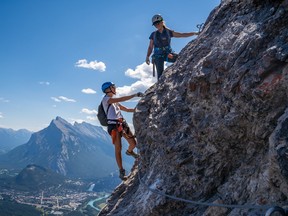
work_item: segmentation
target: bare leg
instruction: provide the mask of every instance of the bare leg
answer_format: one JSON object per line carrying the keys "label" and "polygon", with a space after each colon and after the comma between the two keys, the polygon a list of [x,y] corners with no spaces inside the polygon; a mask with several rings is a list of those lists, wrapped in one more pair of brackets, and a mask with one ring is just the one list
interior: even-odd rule
{"label": "bare leg", "polygon": [[136,146],[136,139],[134,138],[132,133],[131,132],[130,130],[128,136],[127,134],[123,134],[123,136],[127,141],[129,144],[128,151],[131,152],[133,151]]}
{"label": "bare leg", "polygon": [[114,142],[115,150],[115,156],[117,164],[119,168],[119,170],[122,170],[123,169],[122,162],[122,156],[121,154],[122,146],[120,133],[117,131],[115,135],[116,136],[115,139],[115,144]]}

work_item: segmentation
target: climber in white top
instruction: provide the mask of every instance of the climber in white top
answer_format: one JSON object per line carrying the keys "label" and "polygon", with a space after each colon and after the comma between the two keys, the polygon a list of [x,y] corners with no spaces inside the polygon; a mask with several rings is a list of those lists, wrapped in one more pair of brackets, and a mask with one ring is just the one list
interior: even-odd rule
{"label": "climber in white top", "polygon": [[122,164],[122,157],[121,153],[122,147],[121,138],[122,136],[128,141],[129,145],[128,149],[126,152],[126,154],[135,158],[138,158],[138,155],[133,151],[136,146],[136,141],[135,137],[131,131],[121,112],[122,111],[130,112],[134,112],[136,108],[127,108],[119,103],[132,99],[134,97],[141,97],[144,95],[140,92],[132,95],[115,98],[112,96],[116,95],[116,87],[114,83],[110,82],[105,82],[102,86],[102,90],[105,94],[102,100],[102,102],[105,112],[107,109],[108,132],[112,138],[112,142],[115,147],[115,155],[117,164],[119,168],[119,176],[122,180],[126,180],[125,171]]}

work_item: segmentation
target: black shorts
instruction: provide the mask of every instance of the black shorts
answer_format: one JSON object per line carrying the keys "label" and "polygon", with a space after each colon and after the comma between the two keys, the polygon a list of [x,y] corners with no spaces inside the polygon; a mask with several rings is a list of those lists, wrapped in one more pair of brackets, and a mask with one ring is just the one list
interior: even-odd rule
{"label": "black shorts", "polygon": [[108,124],[108,128],[107,129],[110,136],[112,134],[110,133],[114,130],[116,130],[121,133],[122,136],[123,129],[125,133],[128,134],[130,133],[130,129],[129,126],[125,120],[124,119],[121,123],[120,121],[115,124]]}
{"label": "black shorts", "polygon": [[114,131],[116,129],[117,131],[117,124],[108,124],[108,132],[110,136],[113,129]]}

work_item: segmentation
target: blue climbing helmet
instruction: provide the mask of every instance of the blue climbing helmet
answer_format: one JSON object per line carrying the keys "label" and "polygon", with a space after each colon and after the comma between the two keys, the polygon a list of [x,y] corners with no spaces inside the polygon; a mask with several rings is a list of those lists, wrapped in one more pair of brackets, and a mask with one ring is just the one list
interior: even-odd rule
{"label": "blue climbing helmet", "polygon": [[102,90],[104,94],[105,92],[105,90],[110,87],[114,85],[116,85],[112,82],[106,82],[102,84]]}

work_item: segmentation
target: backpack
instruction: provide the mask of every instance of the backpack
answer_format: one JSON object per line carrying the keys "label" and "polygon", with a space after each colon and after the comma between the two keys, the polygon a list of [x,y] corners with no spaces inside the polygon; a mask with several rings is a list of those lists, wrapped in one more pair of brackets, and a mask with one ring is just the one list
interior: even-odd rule
{"label": "backpack", "polygon": [[102,100],[98,107],[98,111],[97,116],[99,121],[102,126],[108,126],[108,122],[107,115],[109,109],[111,105],[111,104],[108,105],[107,112],[105,112],[102,102]]}

